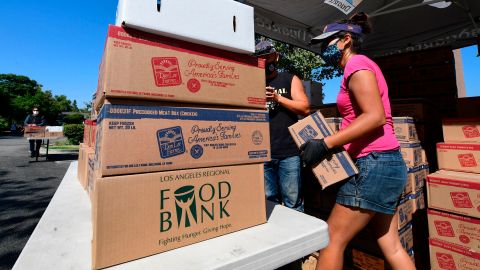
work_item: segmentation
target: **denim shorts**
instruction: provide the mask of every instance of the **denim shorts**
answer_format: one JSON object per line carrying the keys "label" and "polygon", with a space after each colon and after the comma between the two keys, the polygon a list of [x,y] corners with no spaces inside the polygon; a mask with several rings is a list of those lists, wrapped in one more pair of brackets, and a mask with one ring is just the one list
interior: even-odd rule
{"label": "denim shorts", "polygon": [[399,150],[390,150],[392,151],[372,152],[366,156],[358,158],[355,163],[359,170],[359,174],[350,178],[341,185],[337,194],[336,202],[342,205],[357,207],[364,209],[387,214],[394,214],[407,179],[407,169],[405,163]]}

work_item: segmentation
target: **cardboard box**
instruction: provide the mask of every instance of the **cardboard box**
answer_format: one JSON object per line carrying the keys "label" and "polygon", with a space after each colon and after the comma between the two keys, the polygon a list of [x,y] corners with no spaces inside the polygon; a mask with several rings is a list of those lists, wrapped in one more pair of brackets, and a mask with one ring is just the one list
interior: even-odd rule
{"label": "cardboard box", "polygon": [[94,166],[95,156],[93,152],[88,154],[86,167],[87,165],[86,185],[86,190],[91,200],[93,202],[94,186],[96,174]]}
{"label": "cardboard box", "polygon": [[[251,54],[255,52],[254,18],[253,7],[231,0],[206,0],[202,1],[190,0],[165,0],[152,3],[150,0],[119,0],[117,11],[116,22],[116,26],[125,26],[152,33],[162,35],[239,53]],[[155,4],[161,2],[160,6]]]}
{"label": "cardboard box", "polygon": [[411,200],[411,201],[413,205],[413,213],[414,213],[418,210],[425,209],[425,198],[423,190],[419,189],[421,190],[417,190],[414,194],[413,192],[412,195],[413,200]]}
{"label": "cardboard box", "polygon": [[84,121],[84,136],[83,141],[86,145],[90,147],[94,147],[95,146],[96,128],[96,120],[94,120],[88,119]]}
{"label": "cardboard box", "polygon": [[414,119],[411,117],[393,117],[393,119],[394,129],[397,140],[405,142],[416,142],[418,141],[418,137],[415,126]]}
{"label": "cardboard box", "polygon": [[60,138],[64,136],[63,130],[63,126],[46,126],[45,129],[45,137],[50,138]]}
{"label": "cardboard box", "polygon": [[440,170],[427,176],[427,189],[428,207],[444,211],[466,215],[471,217],[480,218],[480,174],[463,173]]}
{"label": "cardboard box", "polygon": [[[313,172],[323,189],[330,185],[348,178],[353,175],[358,174],[358,170],[348,154],[345,150],[340,149],[331,156],[320,163],[312,167]],[[299,121],[295,124],[289,127],[289,131],[298,147],[310,140],[323,138],[332,135],[333,132],[328,125],[325,119],[320,112],[317,112]]]}
{"label": "cardboard box", "polygon": [[480,173],[480,143],[437,143],[437,156],[439,169],[455,171],[469,172],[476,173]]}
{"label": "cardboard box", "polygon": [[480,219],[457,215],[431,209],[427,209],[428,219],[429,236],[431,237],[442,240],[469,248],[480,252]]}
{"label": "cardboard box", "polygon": [[480,118],[453,118],[451,119],[443,119],[442,124],[444,141],[447,142],[480,142]]}
{"label": "cardboard box", "polygon": [[338,110],[337,104],[335,103],[330,103],[328,104],[323,104],[319,106],[312,107],[311,110],[313,112],[319,111],[322,115],[324,117],[330,118],[333,117],[342,117]]}
{"label": "cardboard box", "polygon": [[45,126],[25,126],[24,129],[24,137],[27,138],[44,138],[45,136]]}
{"label": "cardboard box", "polygon": [[414,212],[415,197],[411,193],[401,199],[397,208],[398,220],[398,228],[399,230],[405,226],[410,222],[412,221],[412,219]]}
{"label": "cardboard box", "polygon": [[93,212],[93,252],[92,256],[94,269],[102,268],[184,246],[243,229],[267,222],[266,214],[263,164],[251,164],[249,165],[219,167],[108,177],[96,179],[92,206]]}
{"label": "cardboard box", "polygon": [[84,189],[87,189],[88,180],[89,158],[94,158],[95,150],[93,147],[89,147],[84,144],[82,145],[85,147],[81,147],[79,150],[78,172],[78,178],[80,182],[80,183]]}
{"label": "cardboard box", "polygon": [[461,270],[468,270],[479,269],[480,261],[480,252],[470,250],[464,247],[440,240],[434,238],[430,238],[429,241],[430,257],[431,269],[434,270],[450,269]]}
{"label": "cardboard box", "polygon": [[403,191],[402,196],[404,196],[410,193],[414,193],[419,190],[420,190],[424,187],[425,183],[426,177],[428,174],[429,169],[428,164],[423,164],[413,167],[408,167],[407,170],[407,181],[405,187]]}
{"label": "cardboard box", "polygon": [[403,247],[407,252],[412,249],[413,249],[414,245],[413,241],[413,228],[412,223],[408,223],[398,231],[400,241]]}
{"label": "cardboard box", "polygon": [[400,142],[400,150],[403,158],[405,162],[408,167],[412,167],[420,165],[422,161],[422,149],[420,143],[421,142]]}
{"label": "cardboard box", "polygon": [[199,45],[114,26],[110,26],[101,65],[95,103],[95,107],[98,111],[106,98],[120,98],[158,100],[193,103],[216,104],[257,108],[265,109],[265,61],[251,56],[237,54]]}
{"label": "cardboard box", "polygon": [[344,118],[338,117],[330,117],[325,119],[330,128],[333,132],[333,133],[337,133],[341,128],[342,119]]}
{"label": "cardboard box", "polygon": [[258,163],[270,160],[270,143],[268,113],[263,110],[227,109],[172,106],[155,103],[155,105],[111,104],[104,105],[97,121],[97,146],[95,168],[100,170],[101,176],[160,171],[228,165],[252,163]]}

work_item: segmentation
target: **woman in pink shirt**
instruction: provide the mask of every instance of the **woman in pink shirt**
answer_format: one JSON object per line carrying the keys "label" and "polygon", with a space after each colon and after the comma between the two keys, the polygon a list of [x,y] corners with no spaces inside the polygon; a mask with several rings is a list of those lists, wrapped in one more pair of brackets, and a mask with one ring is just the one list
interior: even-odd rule
{"label": "woman in pink shirt", "polygon": [[320,140],[311,140],[301,146],[304,162],[310,165],[317,164],[327,157],[335,148],[344,147],[355,161],[360,173],[343,182],[337,194],[336,203],[328,219],[330,242],[328,246],[320,252],[317,269],[342,269],[344,250],[351,239],[369,223],[373,226],[377,241],[389,264],[395,269],[415,269],[413,262],[401,245],[398,234],[398,217],[394,214],[407,178],[407,172],[394,131],[388,94],[388,88],[382,72],[376,64],[366,56],[359,54],[364,35],[370,32],[367,14],[358,13],[350,19],[327,25],[322,34],[312,40],[322,42],[322,57],[327,64],[344,67],[344,74],[337,99],[337,106],[343,117],[342,127],[338,133]]}

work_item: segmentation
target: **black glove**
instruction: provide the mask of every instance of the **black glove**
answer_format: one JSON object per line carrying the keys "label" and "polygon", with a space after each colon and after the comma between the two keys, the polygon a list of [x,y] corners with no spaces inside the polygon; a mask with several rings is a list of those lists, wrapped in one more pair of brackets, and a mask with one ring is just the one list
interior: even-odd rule
{"label": "black glove", "polygon": [[330,150],[327,146],[324,141],[324,139],[312,139],[300,146],[300,150],[302,150],[302,156],[305,163],[310,166],[318,163],[322,161],[330,154]]}

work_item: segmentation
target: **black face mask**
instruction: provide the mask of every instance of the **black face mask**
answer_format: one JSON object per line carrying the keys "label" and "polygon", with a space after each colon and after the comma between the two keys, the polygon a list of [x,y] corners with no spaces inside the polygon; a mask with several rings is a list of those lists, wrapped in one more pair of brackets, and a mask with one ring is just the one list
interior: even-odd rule
{"label": "black face mask", "polygon": [[270,76],[271,75],[275,72],[277,68],[277,64],[275,60],[274,62],[270,62],[266,64],[265,73],[266,76]]}

